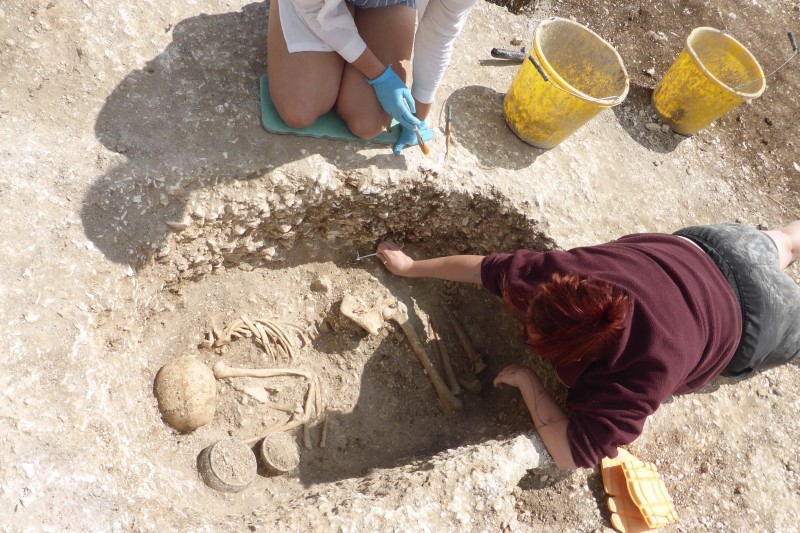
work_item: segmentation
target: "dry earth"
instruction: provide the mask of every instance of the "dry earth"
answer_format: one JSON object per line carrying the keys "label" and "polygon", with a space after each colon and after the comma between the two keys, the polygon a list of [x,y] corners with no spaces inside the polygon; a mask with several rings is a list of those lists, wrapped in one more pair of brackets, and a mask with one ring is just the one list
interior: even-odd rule
{"label": "dry earth", "polygon": [[[606,530],[610,523],[597,471],[557,472],[530,428],[523,406],[513,392],[490,389],[491,378],[506,362],[523,360],[540,369],[558,398],[564,395],[545,366],[525,352],[517,328],[500,304],[480,289],[393,278],[375,260],[351,263],[384,236],[396,238],[415,256],[587,245],[637,231],[672,231],[685,225],[726,221],[773,225],[799,218],[800,155],[794,133],[800,110],[800,60],[770,79],[766,93],[690,139],[650,130],[649,94],[695,26],[726,26],[771,70],[790,53],[785,31],[799,32],[800,5],[786,0],[640,2],[541,2],[515,15],[494,4],[478,3],[458,44],[434,110],[436,128],[445,101],[453,107],[454,144],[446,161],[443,136],[437,135],[429,158],[412,149],[399,158],[374,146],[269,135],[259,127],[258,80],[264,69],[267,5],[232,1],[185,2],[57,0],[0,4],[0,211],[4,215],[0,292],[0,341],[6,347],[0,377],[0,522],[3,530],[500,531]],[[701,393],[672,399],[656,413],[630,451],[659,465],[681,519],[671,530],[797,531],[800,518],[800,368],[790,364],[737,384],[719,381]],[[249,489],[230,496],[205,487],[195,468],[199,451],[223,437],[254,438],[281,416],[241,390],[255,380],[220,381],[218,410],[212,422],[190,434],[178,434],[162,422],[153,393],[154,375],[165,362],[183,354],[245,366],[290,365],[270,361],[250,339],[236,340],[224,355],[197,348],[205,333],[242,315],[288,320],[314,331],[291,365],[309,368],[319,376],[331,419],[327,447],[319,448],[320,423],[310,428],[314,448],[303,451],[298,471],[278,478],[261,471]],[[555,13],[589,25],[615,45],[627,66],[633,86],[625,103],[598,116],[557,148],[542,152],[519,141],[504,124],[500,105],[518,66],[489,58],[490,48],[530,39],[537,20]],[[395,324],[371,336],[340,315],[340,301],[347,294],[370,306],[391,295],[413,308],[412,323],[422,336],[425,315],[443,322],[441,304],[455,308],[487,363],[481,395],[464,394],[461,412],[443,413],[417,361]],[[294,379],[261,380],[276,401],[303,402],[303,390]],[[443,334],[461,374],[468,370],[450,329]]]}

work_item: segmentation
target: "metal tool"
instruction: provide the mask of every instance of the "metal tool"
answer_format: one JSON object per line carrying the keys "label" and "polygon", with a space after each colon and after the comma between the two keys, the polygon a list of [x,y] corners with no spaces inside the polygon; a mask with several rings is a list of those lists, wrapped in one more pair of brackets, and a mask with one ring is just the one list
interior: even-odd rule
{"label": "metal tool", "polygon": [[362,260],[370,257],[377,256],[377,253],[373,253],[362,256],[357,252],[357,256],[356,259],[350,262],[352,264],[358,262]]}
{"label": "metal tool", "polygon": [[451,106],[449,103],[446,108],[446,145],[445,160],[448,159],[451,141]]}
{"label": "metal tool", "polygon": [[527,54],[521,51],[515,51],[506,49],[498,48],[492,48],[490,53],[492,57],[501,59],[505,59],[513,61],[523,62],[526,58]]}

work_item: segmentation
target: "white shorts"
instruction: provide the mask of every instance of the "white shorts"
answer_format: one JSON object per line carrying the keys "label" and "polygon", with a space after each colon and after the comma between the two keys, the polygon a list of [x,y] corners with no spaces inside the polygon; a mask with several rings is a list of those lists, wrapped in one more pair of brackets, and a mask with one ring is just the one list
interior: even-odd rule
{"label": "white shorts", "polygon": [[[290,53],[307,51],[332,52],[333,50],[330,46],[321,39],[311,30],[297,11],[292,0],[278,0],[280,21],[287,48]],[[416,0],[416,4],[418,12],[418,17],[421,17],[429,0]]]}
{"label": "white shorts", "polygon": [[280,22],[287,48],[290,53],[295,52],[309,51],[330,52],[334,50],[319,38],[307,25],[303,19],[297,12],[294,3],[290,0],[278,0]]}

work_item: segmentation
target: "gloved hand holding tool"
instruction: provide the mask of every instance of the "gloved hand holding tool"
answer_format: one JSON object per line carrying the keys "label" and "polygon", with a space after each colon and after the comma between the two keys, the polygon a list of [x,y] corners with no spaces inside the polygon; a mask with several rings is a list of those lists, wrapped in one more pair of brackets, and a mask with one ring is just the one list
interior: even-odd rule
{"label": "gloved hand holding tool", "polygon": [[416,111],[415,103],[410,91],[389,65],[381,75],[374,79],[365,78],[374,89],[378,100],[385,112],[397,120],[405,130],[410,130],[413,136],[414,128],[420,126],[421,121],[412,114]]}
{"label": "gloved hand holding tool", "polygon": [[[414,146],[418,144],[420,140],[424,143],[430,141],[434,136],[434,132],[424,121],[420,121],[419,127],[418,125],[416,129],[409,129],[404,126],[402,127],[400,136],[397,143],[393,146],[393,151],[395,155],[400,155],[401,151],[407,146]],[[428,153],[427,146],[426,148],[423,143],[423,152],[427,155]]]}

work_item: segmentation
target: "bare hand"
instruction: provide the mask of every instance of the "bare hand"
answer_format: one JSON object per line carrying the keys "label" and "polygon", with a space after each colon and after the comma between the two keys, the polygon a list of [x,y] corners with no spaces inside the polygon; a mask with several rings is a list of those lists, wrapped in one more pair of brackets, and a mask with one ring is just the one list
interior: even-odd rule
{"label": "bare hand", "polygon": [[408,256],[401,250],[397,244],[391,241],[384,241],[378,244],[377,249],[378,257],[382,260],[385,267],[391,272],[397,275],[404,276],[408,276],[411,268],[415,261]]}
{"label": "bare hand", "polygon": [[493,384],[496,388],[502,388],[503,385],[509,385],[518,388],[526,385],[535,384],[541,384],[541,380],[534,370],[524,365],[518,364],[512,364],[503,368],[494,379]]}

